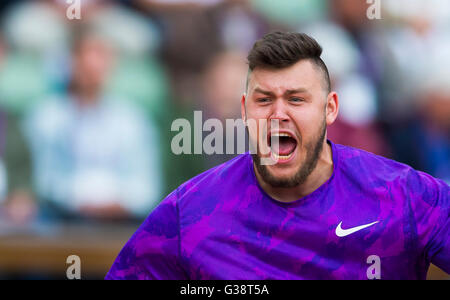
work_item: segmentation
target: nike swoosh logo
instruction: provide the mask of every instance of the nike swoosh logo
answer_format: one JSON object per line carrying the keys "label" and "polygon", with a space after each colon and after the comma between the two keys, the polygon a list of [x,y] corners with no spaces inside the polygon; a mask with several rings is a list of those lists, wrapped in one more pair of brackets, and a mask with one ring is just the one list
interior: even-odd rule
{"label": "nike swoosh logo", "polygon": [[347,229],[342,229],[341,224],[342,226],[342,222],[340,222],[336,229],[336,235],[339,237],[344,237],[349,235],[366,228],[371,226],[379,222],[380,221],[375,221],[375,222],[368,224],[355,227]]}

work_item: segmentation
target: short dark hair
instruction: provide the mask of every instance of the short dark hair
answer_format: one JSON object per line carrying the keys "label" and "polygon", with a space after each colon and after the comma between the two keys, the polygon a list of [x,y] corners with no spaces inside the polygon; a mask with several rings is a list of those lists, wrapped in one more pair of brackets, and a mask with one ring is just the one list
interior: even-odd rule
{"label": "short dark hair", "polygon": [[[247,58],[249,66],[249,75],[256,67],[279,69],[289,67],[302,60],[311,60],[315,65],[321,69],[324,75],[326,92],[331,92],[331,86],[329,72],[327,67],[321,58],[322,48],[315,39],[304,33],[284,32],[277,31],[266,34],[262,39],[256,41]],[[246,90],[248,87],[248,76],[247,78]]]}

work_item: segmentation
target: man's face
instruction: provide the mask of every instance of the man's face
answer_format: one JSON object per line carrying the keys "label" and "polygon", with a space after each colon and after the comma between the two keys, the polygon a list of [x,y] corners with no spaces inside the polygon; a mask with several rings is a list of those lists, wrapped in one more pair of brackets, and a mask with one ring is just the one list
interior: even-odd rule
{"label": "man's face", "polygon": [[[293,187],[303,183],[316,165],[326,137],[326,126],[334,122],[335,116],[329,113],[329,99],[338,101],[334,93],[327,94],[322,71],[309,60],[303,60],[290,67],[278,70],[257,68],[250,74],[247,95],[243,97],[241,105],[243,118],[247,120],[254,119],[259,125],[259,119],[267,120],[267,141],[270,148],[270,155],[277,163],[272,165],[261,165],[260,161],[262,156],[259,152],[254,157],[256,168],[266,183],[276,187]],[[257,140],[256,133],[253,129],[248,131],[252,140]],[[271,128],[271,120],[278,121],[279,129]],[[271,137],[279,135],[278,147],[274,147],[276,141]],[[262,128],[258,128],[258,132],[262,132]]]}
{"label": "man's face", "polygon": [[79,87],[86,89],[97,89],[101,88],[106,78],[111,66],[112,60],[112,52],[108,45],[102,40],[91,37],[87,37],[81,43],[74,56],[73,65],[74,63],[74,79]]}

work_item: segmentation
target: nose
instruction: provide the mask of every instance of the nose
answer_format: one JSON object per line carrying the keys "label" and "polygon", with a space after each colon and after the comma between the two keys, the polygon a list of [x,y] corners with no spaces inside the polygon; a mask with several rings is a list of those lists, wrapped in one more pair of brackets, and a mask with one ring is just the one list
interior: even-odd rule
{"label": "nose", "polygon": [[278,100],[273,103],[272,108],[270,119],[270,121],[273,120],[277,120],[280,122],[285,122],[289,121],[288,109],[283,100]]}

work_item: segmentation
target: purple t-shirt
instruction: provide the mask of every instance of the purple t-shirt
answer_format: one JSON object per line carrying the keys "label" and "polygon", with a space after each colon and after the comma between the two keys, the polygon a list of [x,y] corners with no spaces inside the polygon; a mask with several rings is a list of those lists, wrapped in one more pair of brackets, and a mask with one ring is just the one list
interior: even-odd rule
{"label": "purple t-shirt", "polygon": [[336,144],[330,142],[333,156],[333,174],[323,185],[309,195],[291,203],[282,203],[273,199],[264,192],[257,182],[250,154],[244,154],[199,175],[183,184],[169,195],[149,216],[124,247],[105,279],[364,279],[425,279],[430,262],[450,273],[450,188],[446,183],[403,164],[360,150]]}

